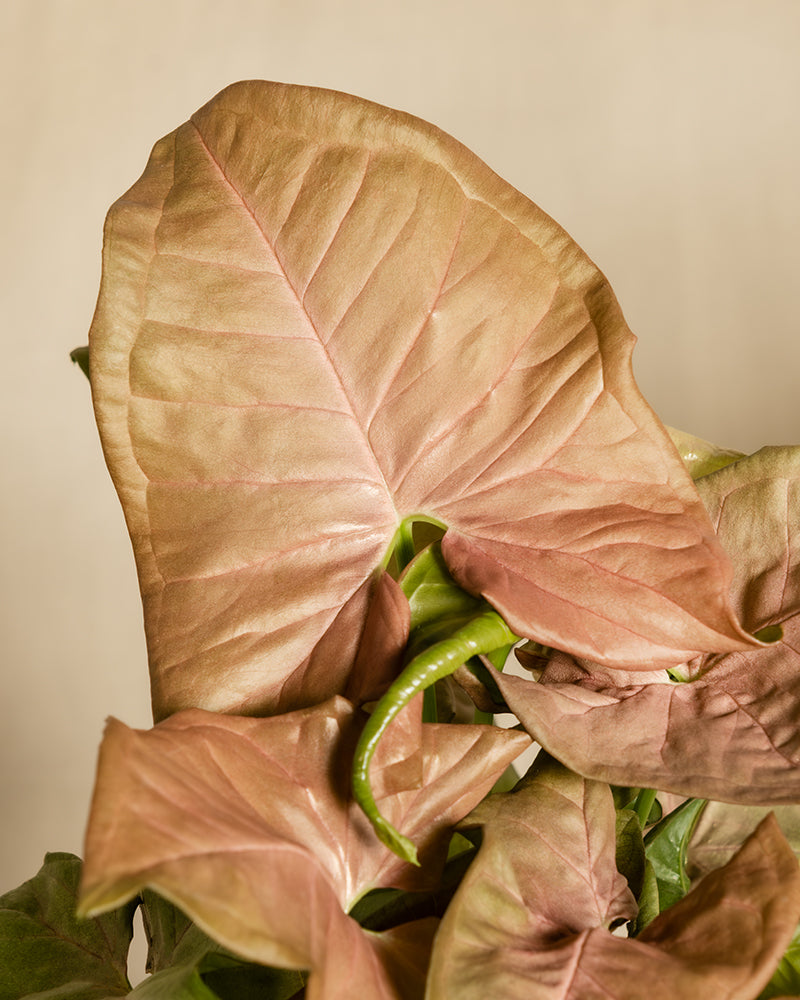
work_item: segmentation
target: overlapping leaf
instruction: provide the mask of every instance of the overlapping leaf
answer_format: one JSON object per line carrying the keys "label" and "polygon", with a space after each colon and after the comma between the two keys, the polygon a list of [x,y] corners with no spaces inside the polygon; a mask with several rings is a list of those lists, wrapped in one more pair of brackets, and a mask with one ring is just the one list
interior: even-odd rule
{"label": "overlapping leaf", "polygon": [[484,826],[483,844],[442,922],[432,956],[426,1000],[481,1000],[488,996],[502,996],[506,1000],[663,1000],[693,1000],[704,995],[720,1000],[752,1000],[769,978],[790,939],[800,912],[800,868],[773,819],[766,820],[727,867],[707,877],[693,892],[660,916],[636,939],[615,938],[606,928],[615,918],[628,917],[636,910],[614,867],[614,809],[610,788],[570,773],[551,762],[535,767],[521,790],[482,804],[470,820]]}
{"label": "overlapping leaf", "polygon": [[127,958],[132,935],[133,903],[93,920],[79,920],[75,913],[81,866],[80,858],[64,853],[49,853],[39,872],[32,879],[0,897],[0,1000],[22,1000],[28,996],[48,1000],[107,1000],[128,995]]}
{"label": "overlapping leaf", "polygon": [[690,684],[640,683],[623,686],[609,682],[605,673],[580,666],[560,655],[538,685],[507,675],[497,680],[504,697],[532,735],[561,760],[581,773],[617,784],[655,787],[687,795],[753,804],[800,802],[800,563],[800,448],[768,448],[699,480],[698,487],[736,567],[732,596],[746,626],[754,631],[779,625],[783,639],[762,649],[697,659],[691,670],[702,675]]}
{"label": "overlapping leaf", "polygon": [[137,732],[112,720],[103,743],[95,797],[87,838],[82,908],[92,913],[113,907],[148,885],[176,903],[216,940],[248,959],[272,966],[313,970],[308,995],[329,998],[347,995],[356,981],[365,998],[405,995],[386,970],[398,967],[423,975],[434,923],[420,921],[378,936],[365,933],[345,912],[361,892],[373,887],[427,888],[435,882],[447,849],[451,825],[476,804],[529,738],[487,726],[460,727],[420,726],[418,711],[404,713],[379,749],[373,781],[384,813],[412,833],[421,848],[422,869],[402,863],[379,842],[347,790],[348,760],[359,727],[351,705],[342,698],[315,708],[261,720],[191,711],[176,714],[150,732]]}
{"label": "overlapping leaf", "polygon": [[747,642],[727,605],[728,566],[674,447],[635,387],[630,370],[631,335],[605,279],[556,224],[454,140],[419,120],[342,94],[252,81],[229,87],[156,146],[141,180],[112,208],[107,221],[102,284],[90,344],[93,395],[105,453],[124,507],[139,567],[157,717],[187,706],[252,713],[302,707],[344,690],[368,594],[365,589],[403,517],[421,513],[449,525],[442,550],[459,583],[494,604],[516,632],[594,659],[677,662],[703,650],[742,648]]}

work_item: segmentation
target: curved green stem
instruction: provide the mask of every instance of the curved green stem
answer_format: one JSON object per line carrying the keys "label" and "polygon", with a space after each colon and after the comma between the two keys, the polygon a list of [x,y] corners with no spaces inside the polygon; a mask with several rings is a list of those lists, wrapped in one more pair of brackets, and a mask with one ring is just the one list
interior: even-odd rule
{"label": "curved green stem", "polygon": [[380,814],[372,792],[369,780],[369,767],[379,741],[389,724],[412,699],[437,681],[451,674],[472,656],[484,654],[518,640],[500,616],[489,608],[456,631],[452,636],[433,645],[412,660],[379,701],[367,722],[357,745],[354,759],[352,785],[355,799],[371,822],[379,839],[395,853],[413,864],[418,864],[416,846],[401,834]]}

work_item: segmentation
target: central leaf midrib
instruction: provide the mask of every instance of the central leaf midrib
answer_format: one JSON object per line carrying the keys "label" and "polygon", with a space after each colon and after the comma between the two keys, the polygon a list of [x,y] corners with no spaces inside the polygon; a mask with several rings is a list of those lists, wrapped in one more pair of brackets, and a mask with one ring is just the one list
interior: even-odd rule
{"label": "central leaf midrib", "polygon": [[290,279],[284,263],[261,225],[255,212],[245,197],[228,176],[222,164],[215,155],[201,130],[194,121],[190,121],[196,131],[202,146],[224,181],[239,200],[253,222],[280,269],[286,285],[290,289],[324,353],[330,368],[335,376],[354,422],[362,434],[366,447],[385,493],[394,510],[397,525],[403,520],[396,506],[394,496],[388,485],[384,472],[370,443],[367,431],[362,425],[342,377],[323,339],[298,290]]}

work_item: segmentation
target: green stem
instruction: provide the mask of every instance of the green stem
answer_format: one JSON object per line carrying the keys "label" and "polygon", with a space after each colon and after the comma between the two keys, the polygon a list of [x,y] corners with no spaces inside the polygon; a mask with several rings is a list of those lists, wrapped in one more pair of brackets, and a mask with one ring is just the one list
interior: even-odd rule
{"label": "green stem", "polygon": [[654,789],[642,789],[637,796],[635,804],[635,811],[639,820],[642,830],[647,826],[647,822],[658,792]]}
{"label": "green stem", "polygon": [[371,822],[379,839],[399,856],[414,864],[418,864],[416,847],[410,840],[402,835],[380,814],[372,792],[369,780],[369,767],[379,741],[389,724],[412,699],[437,681],[451,674],[472,656],[484,654],[518,640],[495,610],[490,609],[480,614],[459,629],[450,637],[430,647],[412,660],[379,701],[364,728],[356,748],[353,770],[352,786],[355,799]]}
{"label": "green stem", "polygon": [[401,571],[413,560],[415,553],[415,549],[413,537],[413,521],[410,519],[404,519],[401,523],[396,533],[395,540],[395,556],[399,572]]}

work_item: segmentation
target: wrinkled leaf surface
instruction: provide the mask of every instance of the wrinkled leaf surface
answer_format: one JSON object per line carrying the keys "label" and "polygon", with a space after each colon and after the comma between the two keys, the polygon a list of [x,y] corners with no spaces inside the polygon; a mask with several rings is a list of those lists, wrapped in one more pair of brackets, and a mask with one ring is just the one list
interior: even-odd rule
{"label": "wrinkled leaf surface", "polygon": [[631,379],[632,337],[604,277],[555,223],[457,142],[424,122],[344,94],[252,81],[228,88],[155,146],[143,177],[112,207],[107,220],[101,292],[90,336],[92,390],[106,457],[123,504],[138,563],[157,717],[187,706],[249,714],[303,707],[343,691],[365,609],[367,583],[403,518],[417,513],[449,525],[442,551],[459,584],[494,604],[515,632],[587,657],[623,664],[680,662],[703,650],[741,648],[747,641],[726,603],[730,570],[676,451]]}
{"label": "wrinkled leaf surface", "polygon": [[697,482],[723,543],[734,557],[736,570],[732,588],[733,600],[746,626],[754,631],[779,624],[783,639],[757,650],[698,658],[690,668],[702,676],[690,683],[639,683],[623,686],[609,682],[608,675],[559,653],[537,684],[506,675],[496,678],[502,695],[530,733],[557,758],[581,773],[617,784],[659,788],[689,796],[760,805],[800,802],[800,576],[800,448],[768,448],[703,478]]}

